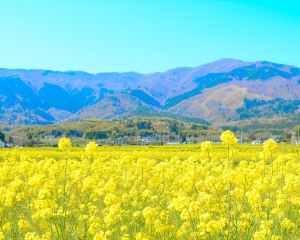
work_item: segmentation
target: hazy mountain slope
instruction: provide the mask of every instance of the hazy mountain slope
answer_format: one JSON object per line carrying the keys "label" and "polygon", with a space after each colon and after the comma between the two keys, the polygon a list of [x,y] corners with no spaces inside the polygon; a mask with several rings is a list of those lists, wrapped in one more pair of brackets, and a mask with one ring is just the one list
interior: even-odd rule
{"label": "hazy mountain slope", "polygon": [[178,68],[172,69],[164,73],[156,73],[151,75],[144,79],[142,84],[144,89],[145,89],[153,96],[157,99],[164,105],[168,100],[192,90],[199,85],[193,80],[204,76],[210,73],[214,73],[227,72],[237,68],[249,65],[250,63],[232,59],[222,59],[217,61],[210,63],[194,68]]}
{"label": "hazy mountain slope", "polygon": [[[203,119],[210,122],[225,122],[235,120],[251,118],[258,116],[270,117],[295,113],[299,110],[300,90],[300,69],[292,66],[263,61],[259,62],[244,62],[232,59],[222,59],[195,68],[187,67],[176,68],[162,73],[142,74],[133,72],[121,73],[105,73],[93,74],[77,71],[70,71],[64,72],[44,70],[0,69],[0,122],[15,124],[41,124],[78,118],[106,118],[127,117],[144,114],[175,115],[190,118]],[[249,106],[249,101],[255,101],[266,100],[257,105]]]}
{"label": "hazy mountain slope", "polygon": [[[300,72],[298,68],[266,62],[259,62],[234,69],[228,72],[218,73],[210,73],[202,77],[193,80],[198,85],[192,90],[168,100],[166,106],[178,114],[196,118],[198,117],[211,122],[227,121],[233,119],[248,117],[254,117],[256,113],[264,116],[266,115],[270,116],[280,114],[291,114],[297,111],[299,107],[300,92],[299,75]],[[255,99],[259,100],[264,99],[276,99],[269,102],[269,109],[260,106],[260,111],[255,111],[250,114],[242,111],[249,111],[243,107],[245,98]],[[223,84],[226,86],[220,88]]]}
{"label": "hazy mountain slope", "polygon": [[84,109],[74,116],[75,119],[80,119],[97,118],[102,119],[123,118],[136,115],[147,112],[155,110],[152,107],[144,103],[137,98],[133,96],[126,94],[115,94],[108,96],[102,100],[95,104],[91,106]]}
{"label": "hazy mountain slope", "polygon": [[56,85],[71,93],[74,90],[85,88],[91,88],[96,91],[101,88],[120,90],[133,87],[137,85],[139,81],[143,78],[142,74],[132,72],[124,73],[106,73],[92,74],[84,72],[76,71],[68,71],[64,72],[47,70],[32,70],[14,69],[16,70],[2,68],[0,71],[0,78],[13,76],[18,77],[28,85],[34,89],[37,90],[41,89],[46,83]]}
{"label": "hazy mountain slope", "polygon": [[[225,83],[236,81],[238,85],[242,85],[245,86],[254,92],[260,91],[260,94],[268,96],[281,97],[278,95],[286,95],[290,89],[292,89],[296,99],[300,98],[300,85],[296,82],[300,77],[300,69],[292,67],[264,62],[258,62],[251,64],[236,68],[228,72],[210,73],[204,76],[193,79],[196,85],[192,90],[188,91],[167,100],[166,105],[167,108],[174,106],[184,100],[202,93],[205,88],[210,88]],[[260,83],[260,88],[257,87],[257,83]],[[282,92],[283,89],[287,90]]]}
{"label": "hazy mountain slope", "polygon": [[7,77],[1,79],[0,84],[0,100],[1,98],[0,107],[0,122],[9,123],[22,123],[29,124],[42,123],[46,123],[53,122],[54,118],[43,109],[42,108],[42,103],[31,88],[24,83],[20,78],[16,77]]}
{"label": "hazy mountain slope", "polygon": [[79,90],[73,91],[71,94],[59,86],[53,84],[45,83],[43,87],[37,92],[37,96],[42,103],[43,107],[48,110],[48,109],[53,108],[59,109],[71,112],[75,112],[86,106],[95,102],[97,98],[93,94],[93,89],[89,88],[83,88]]}
{"label": "hazy mountain slope", "polygon": [[250,99],[271,99],[269,98],[263,97],[257,94],[249,92],[246,88],[242,88],[236,85],[230,84],[223,85],[204,90],[203,94],[192,97],[186,100],[171,108],[170,111],[178,114],[195,118],[201,118],[209,122],[220,122],[225,121],[231,118],[235,115],[237,109],[243,107],[244,101],[245,98]]}
{"label": "hazy mountain slope", "polygon": [[4,110],[0,109],[0,124],[47,124],[52,123],[56,120],[55,119],[52,115],[42,109],[36,108],[37,109],[26,108],[20,105],[21,104],[17,104],[12,107],[8,108]]}

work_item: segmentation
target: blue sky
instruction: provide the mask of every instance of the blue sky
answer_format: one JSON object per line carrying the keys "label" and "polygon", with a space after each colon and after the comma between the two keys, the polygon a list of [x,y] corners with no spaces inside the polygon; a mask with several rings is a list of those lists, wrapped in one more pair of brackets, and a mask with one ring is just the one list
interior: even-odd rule
{"label": "blue sky", "polygon": [[245,1],[207,0],[124,0],[120,1],[82,0],[2,0],[0,4],[0,67],[7,68],[32,68],[62,70],[81,70],[90,72],[131,71],[146,73],[161,71],[180,66],[196,66],[222,58],[234,58],[249,61],[264,60],[295,65],[300,67],[300,3],[296,1],[269,1],[249,0]]}

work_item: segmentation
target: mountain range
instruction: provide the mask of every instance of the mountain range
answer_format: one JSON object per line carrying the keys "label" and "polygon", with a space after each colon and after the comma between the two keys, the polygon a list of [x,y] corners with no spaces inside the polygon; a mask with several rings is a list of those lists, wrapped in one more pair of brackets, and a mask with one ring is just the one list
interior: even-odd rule
{"label": "mountain range", "polygon": [[258,118],[274,118],[298,113],[300,108],[300,68],[292,66],[264,61],[248,62],[232,59],[223,59],[197,67],[184,67],[172,69],[168,71],[149,74],[142,74],[134,72],[118,73],[104,73],[94,74],[78,71],[69,71],[63,72],[46,70],[0,69],[0,124],[49,124],[57,122],[70,120],[127,118],[144,115],[151,115],[170,116],[193,119],[214,124]]}

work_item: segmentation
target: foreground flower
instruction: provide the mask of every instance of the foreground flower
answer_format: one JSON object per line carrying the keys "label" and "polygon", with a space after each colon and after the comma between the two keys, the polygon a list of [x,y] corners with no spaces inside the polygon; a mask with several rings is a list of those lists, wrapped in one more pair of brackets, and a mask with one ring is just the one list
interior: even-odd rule
{"label": "foreground flower", "polygon": [[[44,240],[59,239],[113,240],[117,239],[144,240],[225,239],[237,239],[242,240],[259,239],[266,240],[300,239],[299,223],[300,185],[300,168],[299,155],[293,146],[283,145],[265,148],[267,160],[262,162],[258,157],[260,150],[258,146],[241,145],[228,158],[228,149],[232,152],[232,140],[228,148],[205,142],[201,144],[201,154],[198,145],[164,146],[148,148],[111,146],[103,148],[99,151],[95,143],[89,143],[85,149],[77,148],[72,151],[60,151],[71,149],[71,141],[64,138],[60,142],[60,149],[39,148],[29,149],[1,149],[0,157],[0,239]],[[276,154],[271,159],[269,152],[276,150]],[[87,157],[87,153],[92,153],[94,158]],[[230,160],[226,166],[226,157]]]}
{"label": "foreground flower", "polygon": [[234,133],[229,130],[224,131],[221,135],[220,138],[220,139],[222,142],[222,143],[230,145],[233,145],[237,143],[237,139],[234,134]]}
{"label": "foreground flower", "polygon": [[212,143],[209,141],[205,141],[201,143],[201,151],[205,152],[209,152],[212,151]]}
{"label": "foreground flower", "polygon": [[267,152],[274,152],[278,147],[278,146],[277,142],[272,139],[268,139],[270,140],[265,141],[263,145],[263,150]]}
{"label": "foreground flower", "polygon": [[63,137],[59,140],[58,144],[58,148],[63,151],[66,151],[71,150],[72,146],[72,143],[70,139],[65,137]]}
{"label": "foreground flower", "polygon": [[86,145],[85,150],[87,154],[90,154],[96,153],[100,150],[99,149],[98,145],[94,142],[90,142]]}

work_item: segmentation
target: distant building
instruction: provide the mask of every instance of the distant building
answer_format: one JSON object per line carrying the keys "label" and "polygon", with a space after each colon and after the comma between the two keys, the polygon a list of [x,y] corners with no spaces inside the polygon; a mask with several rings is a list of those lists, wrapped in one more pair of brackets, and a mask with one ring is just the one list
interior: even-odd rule
{"label": "distant building", "polygon": [[147,137],[143,138],[139,140],[142,144],[147,145],[154,143],[156,143],[160,142],[160,139],[156,137]]}
{"label": "distant building", "polygon": [[277,142],[279,142],[279,138],[277,137],[272,137],[274,138],[269,138]]}
{"label": "distant building", "polygon": [[11,144],[7,144],[1,141],[0,142],[0,148],[13,148],[14,146],[14,144],[10,143]]}
{"label": "distant building", "polygon": [[171,141],[173,142],[168,142],[167,145],[177,145],[182,144],[178,141]]}
{"label": "distant building", "polygon": [[259,145],[264,143],[264,141],[260,140],[255,140],[250,143],[253,145]]}
{"label": "distant building", "polygon": [[247,139],[238,139],[238,143],[246,143],[247,141]]}

